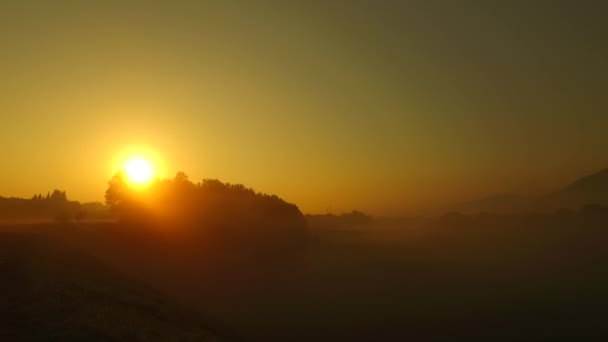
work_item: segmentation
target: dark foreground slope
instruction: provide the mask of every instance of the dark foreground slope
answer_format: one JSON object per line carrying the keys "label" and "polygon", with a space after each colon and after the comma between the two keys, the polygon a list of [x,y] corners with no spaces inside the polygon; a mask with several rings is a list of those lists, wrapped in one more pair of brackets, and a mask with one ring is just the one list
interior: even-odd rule
{"label": "dark foreground slope", "polygon": [[0,272],[2,276],[0,286],[0,341],[220,341],[196,314],[168,301],[153,291],[133,283],[110,271],[84,253],[51,242],[42,233],[0,233]]}

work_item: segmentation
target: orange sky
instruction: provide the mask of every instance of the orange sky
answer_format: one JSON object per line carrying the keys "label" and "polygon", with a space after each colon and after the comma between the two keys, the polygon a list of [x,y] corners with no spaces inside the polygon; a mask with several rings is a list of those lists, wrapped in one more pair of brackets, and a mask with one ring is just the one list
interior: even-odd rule
{"label": "orange sky", "polygon": [[605,62],[608,53],[600,38],[606,23],[592,11],[572,10],[559,4],[543,8],[485,2],[472,7],[447,3],[437,7],[422,1],[388,5],[354,1],[339,5],[307,2],[260,7],[247,1],[224,4],[165,4],[138,6],[121,3],[77,4],[22,1],[14,4],[0,4],[1,42],[0,127],[0,196],[26,196],[60,187],[73,199],[102,201],[108,179],[116,170],[116,161],[128,151],[145,150],[157,159],[162,175],[171,176],[182,169],[194,180],[212,178],[244,184],[262,192],[275,193],[296,204],[307,213],[358,209],[379,214],[395,214],[503,192],[534,193],[551,190],[576,178],[608,166],[605,85],[608,78]]}

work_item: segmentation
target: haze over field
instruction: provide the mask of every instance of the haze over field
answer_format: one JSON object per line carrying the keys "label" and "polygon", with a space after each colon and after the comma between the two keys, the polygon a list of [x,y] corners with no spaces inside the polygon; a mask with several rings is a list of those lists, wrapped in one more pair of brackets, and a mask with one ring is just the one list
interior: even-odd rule
{"label": "haze over field", "polygon": [[0,341],[175,342],[224,341],[607,341],[606,309],[608,305],[608,95],[608,22],[604,5],[596,1],[537,0],[285,1],[136,1],[0,0]]}

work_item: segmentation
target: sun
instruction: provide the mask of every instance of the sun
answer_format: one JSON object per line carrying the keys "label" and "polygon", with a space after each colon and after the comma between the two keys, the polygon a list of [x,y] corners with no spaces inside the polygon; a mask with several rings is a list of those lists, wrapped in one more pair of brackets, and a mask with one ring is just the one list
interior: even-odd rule
{"label": "sun", "polygon": [[151,163],[147,159],[139,157],[135,157],[127,160],[124,166],[124,170],[128,181],[135,185],[144,185],[149,184],[152,180],[154,176],[154,169]]}

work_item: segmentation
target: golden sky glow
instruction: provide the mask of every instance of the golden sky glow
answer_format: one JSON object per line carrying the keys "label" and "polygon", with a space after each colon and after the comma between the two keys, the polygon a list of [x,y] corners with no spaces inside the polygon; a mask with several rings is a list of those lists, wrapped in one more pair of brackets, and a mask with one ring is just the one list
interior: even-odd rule
{"label": "golden sky glow", "polygon": [[545,191],[608,166],[607,106],[603,89],[608,82],[607,51],[600,28],[607,22],[593,9],[585,14],[551,5],[537,12],[530,6],[508,2],[482,1],[473,6],[449,0],[436,7],[433,1],[373,2],[367,1],[278,2],[273,6],[262,6],[257,2],[156,1],[138,5],[119,2],[1,1],[0,112],[0,196],[29,196],[55,188],[65,189],[71,199],[102,202],[108,179],[132,156],[142,156],[154,166],[155,176],[170,177],[182,170],[195,182],[207,177],[244,184],[259,191],[273,193],[299,205],[304,212],[359,210],[392,214],[499,193],[532,193]]}

